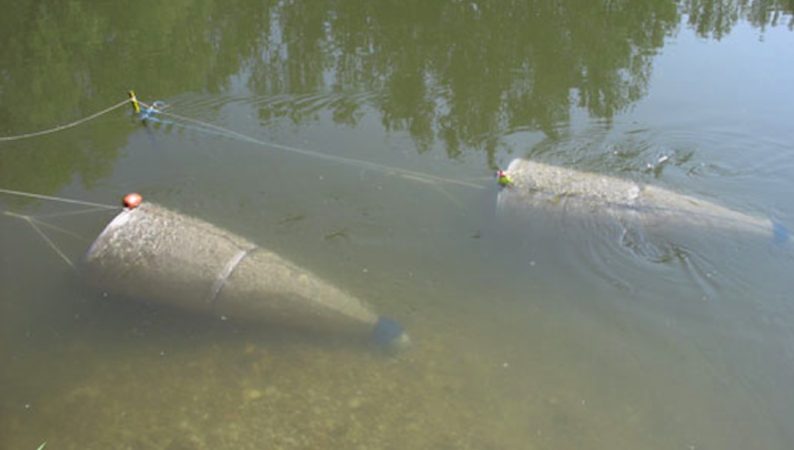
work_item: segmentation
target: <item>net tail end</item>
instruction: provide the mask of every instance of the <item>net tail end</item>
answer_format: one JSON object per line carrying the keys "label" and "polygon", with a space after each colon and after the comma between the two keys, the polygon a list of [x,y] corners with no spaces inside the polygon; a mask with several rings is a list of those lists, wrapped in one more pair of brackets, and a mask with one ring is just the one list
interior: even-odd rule
{"label": "net tail end", "polygon": [[781,245],[787,243],[790,239],[790,231],[784,226],[778,222],[773,222],[773,239],[776,244]]}
{"label": "net tail end", "polygon": [[401,350],[410,345],[410,339],[401,325],[394,320],[384,317],[379,317],[378,321],[373,330],[372,334],[372,338],[375,343],[380,346]]}

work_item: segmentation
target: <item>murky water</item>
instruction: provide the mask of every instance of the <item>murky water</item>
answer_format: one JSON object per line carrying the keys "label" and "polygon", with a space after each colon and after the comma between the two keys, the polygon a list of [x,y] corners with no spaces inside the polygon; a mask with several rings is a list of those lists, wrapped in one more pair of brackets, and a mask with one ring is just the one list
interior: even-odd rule
{"label": "murky water", "polygon": [[0,449],[98,449],[410,448],[501,449],[789,449],[793,447],[794,311],[791,298],[794,243],[721,238],[697,229],[653,247],[644,246],[644,231],[588,219],[589,215],[567,210],[564,195],[553,214],[501,214],[493,171],[521,158],[652,185],[794,228],[794,126],[794,42],[792,5],[785,1],[575,1],[522,2],[408,1],[271,2],[198,0],[193,2],[8,2],[0,19],[0,136],[10,136],[66,124],[118,103],[133,89],[144,102],[163,100],[168,112],[238,133],[162,115],[142,126],[126,106],[68,131],[0,144],[0,188],[114,205],[128,192],[226,228],[297,262],[403,323],[415,346],[395,357],[365,344],[209,317],[103,295],[86,286],[79,270],[84,252],[115,212],[0,193]]}

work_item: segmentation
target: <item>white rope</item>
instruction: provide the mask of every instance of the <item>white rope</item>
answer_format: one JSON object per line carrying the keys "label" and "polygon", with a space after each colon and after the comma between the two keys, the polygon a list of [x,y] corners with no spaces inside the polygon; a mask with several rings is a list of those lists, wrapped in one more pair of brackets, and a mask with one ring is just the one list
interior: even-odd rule
{"label": "white rope", "polygon": [[55,127],[51,129],[14,136],[0,137],[0,142],[6,142],[29,138],[36,137],[60,131],[77,126],[106,114],[129,103],[130,99],[128,99],[106,109],[84,118],[68,124]]}
{"label": "white rope", "polygon": [[89,240],[73,232],[49,223],[38,220],[36,218],[29,216],[15,213],[8,211],[0,211],[4,215],[22,220],[29,224],[34,231],[58,254],[60,258],[64,260],[72,269],[76,271],[76,268],[74,264],[58,246],[41,230],[40,226],[43,226],[77,239],[84,242],[89,242]]}
{"label": "white rope", "polygon": [[275,148],[299,154],[366,168],[399,175],[405,178],[417,181],[431,182],[452,184],[480,189],[484,189],[484,186],[469,182],[432,175],[405,169],[390,167],[385,165],[332,155],[270,142],[262,141],[220,126],[215,125],[198,120],[163,111],[139,101],[140,105],[159,114],[212,129],[239,139],[262,146]]}
{"label": "white rope", "polygon": [[49,223],[39,220],[35,217],[26,215],[18,214],[13,212],[7,211],[0,211],[4,215],[26,221],[32,225],[35,223],[41,226],[47,227],[54,230],[82,241],[88,243],[90,241],[84,237],[65,229]]}
{"label": "white rope", "polygon": [[31,226],[60,257],[74,270],[76,270],[75,266],[72,262],[54,243],[48,236],[44,233],[39,228],[31,219],[26,217],[26,220]]}
{"label": "white rope", "polygon": [[40,226],[46,227],[52,230],[59,232],[63,234],[74,238],[86,243],[90,243],[90,240],[78,234],[61,227],[39,220],[34,217],[28,216],[28,220]]}
{"label": "white rope", "polygon": [[46,200],[90,206],[107,209],[117,209],[120,207],[84,201],[64,198],[30,193],[4,189],[0,188],[0,193],[4,193],[6,194]]}
{"label": "white rope", "polygon": [[96,212],[107,212],[112,211],[104,206],[100,208],[95,207],[87,209],[81,210],[63,212],[43,214],[32,216],[31,217],[36,219],[51,218],[58,218],[68,216],[83,215]]}

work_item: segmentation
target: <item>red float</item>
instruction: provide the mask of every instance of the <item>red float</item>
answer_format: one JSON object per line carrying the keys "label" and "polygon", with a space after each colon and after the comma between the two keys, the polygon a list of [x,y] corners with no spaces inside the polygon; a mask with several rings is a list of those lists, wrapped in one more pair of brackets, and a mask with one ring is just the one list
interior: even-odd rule
{"label": "red float", "polygon": [[123,202],[123,206],[129,209],[133,209],[140,205],[143,200],[142,196],[137,193],[129,193],[124,197]]}

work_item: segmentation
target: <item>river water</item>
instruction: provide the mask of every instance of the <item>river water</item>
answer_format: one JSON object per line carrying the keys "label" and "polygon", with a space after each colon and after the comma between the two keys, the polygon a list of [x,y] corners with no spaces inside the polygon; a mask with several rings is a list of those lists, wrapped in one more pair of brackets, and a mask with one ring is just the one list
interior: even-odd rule
{"label": "river water", "polygon": [[556,219],[531,211],[518,217],[498,213],[494,170],[522,158],[660,187],[794,228],[794,60],[793,5],[785,0],[487,1],[140,1],[128,4],[89,1],[5,2],[0,24],[0,136],[13,136],[73,122],[124,100],[132,88],[143,102],[163,101],[169,108],[142,125],[127,105],[74,128],[29,139],[0,142],[0,188],[116,206],[127,192],[228,229],[291,259],[403,323],[414,343],[399,356],[335,338],[188,314],[149,303],[124,300],[89,288],[81,276],[80,259],[115,212],[4,193],[0,198],[0,449],[99,449],[775,449],[794,449],[794,298],[794,243],[715,238],[709,229],[693,229],[688,240],[649,250],[580,212],[563,210]]}

